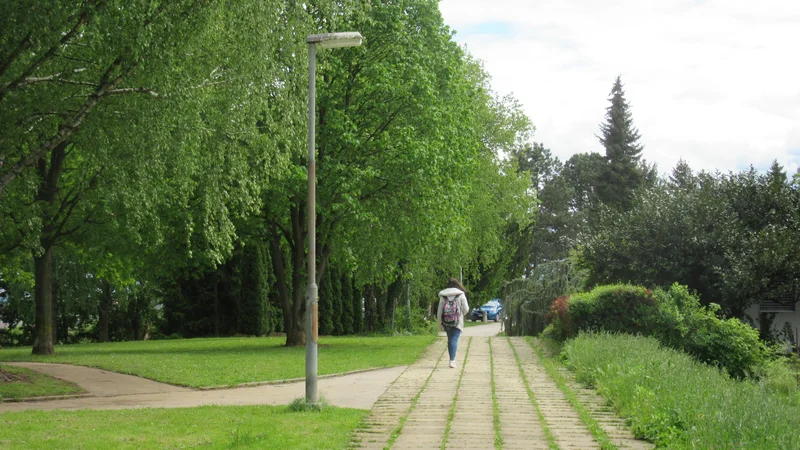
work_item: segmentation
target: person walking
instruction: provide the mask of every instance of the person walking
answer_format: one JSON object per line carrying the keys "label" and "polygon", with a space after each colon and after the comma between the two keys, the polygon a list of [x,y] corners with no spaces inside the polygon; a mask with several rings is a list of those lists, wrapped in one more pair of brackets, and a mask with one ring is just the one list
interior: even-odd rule
{"label": "person walking", "polygon": [[459,281],[451,277],[447,284],[447,288],[439,292],[439,300],[437,316],[440,327],[447,333],[448,349],[450,360],[449,368],[455,368],[455,359],[459,338],[464,326],[464,317],[469,311],[469,307],[465,293],[466,291]]}

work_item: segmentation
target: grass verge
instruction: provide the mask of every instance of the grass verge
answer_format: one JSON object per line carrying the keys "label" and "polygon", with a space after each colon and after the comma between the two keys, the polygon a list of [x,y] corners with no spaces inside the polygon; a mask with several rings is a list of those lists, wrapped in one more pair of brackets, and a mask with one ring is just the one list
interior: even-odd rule
{"label": "grass verge", "polygon": [[499,406],[496,393],[496,385],[492,344],[493,338],[489,338],[490,373],[491,381],[491,388],[493,408],[494,445],[496,450],[501,450],[503,442],[499,411]]}
{"label": "grass verge", "polygon": [[140,409],[109,411],[31,411],[0,414],[0,448],[53,449],[101,448],[108,449],[137,449],[188,448],[199,447],[211,449],[339,449],[346,448],[350,433],[368,411],[330,407],[318,412],[290,412],[286,406],[243,406],[231,407],[210,406],[206,407],[178,409]]}
{"label": "grass verge", "polygon": [[34,371],[23,368],[4,365],[0,365],[0,400],[14,400],[35,397],[41,397],[67,395],[82,394],[83,390],[75,384],[38,373]]}
{"label": "grass verge", "polygon": [[[251,382],[270,381],[304,377],[305,347],[284,347],[285,338],[215,338],[66,345],[56,347],[56,355],[36,356],[30,354],[30,348],[0,349],[0,361],[30,361],[75,364],[135,375],[167,383],[192,387],[229,386]],[[417,336],[369,337],[321,337],[319,343],[318,375],[333,374],[357,370],[410,364],[418,358],[424,349],[437,338],[433,335]]]}
{"label": "grass verge", "polygon": [[567,365],[574,371],[579,381],[595,386],[599,393],[608,399],[621,415],[629,419],[635,436],[655,442],[659,448],[681,449],[698,448],[776,449],[800,448],[800,418],[797,413],[800,403],[800,396],[796,390],[788,392],[772,389],[769,384],[734,380],[718,369],[697,362],[684,353],[661,347],[655,339],[625,335],[604,334],[582,334],[566,343],[563,350]]}
{"label": "grass verge", "polygon": [[518,352],[510,339],[506,338],[514,354],[520,375],[523,381],[531,403],[536,411],[540,423],[544,434],[548,443],[549,448],[552,450],[558,450],[559,448],[555,441],[555,438],[550,429],[546,421],[528,381],[528,379],[524,372]]}
{"label": "grass verge", "polygon": [[464,362],[461,366],[461,370],[459,376],[452,405],[448,412],[444,435],[442,441],[441,450],[445,450],[446,446],[451,430],[452,423],[455,413],[460,389],[468,356],[472,341],[470,337],[464,356]]}
{"label": "grass verge", "polygon": [[602,450],[616,450],[619,448],[612,443],[604,429],[600,425],[591,415],[582,403],[578,399],[576,395],[573,391],[567,384],[565,379],[559,371],[560,364],[552,359],[545,356],[533,337],[526,337],[526,339],[533,349],[548,374],[554,381],[561,392],[577,412],[581,421],[591,433],[599,444]]}

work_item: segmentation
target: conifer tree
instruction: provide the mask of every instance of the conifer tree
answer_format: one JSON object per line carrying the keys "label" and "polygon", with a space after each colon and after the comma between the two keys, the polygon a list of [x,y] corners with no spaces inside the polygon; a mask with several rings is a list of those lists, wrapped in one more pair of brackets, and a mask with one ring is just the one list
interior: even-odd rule
{"label": "conifer tree", "polygon": [[680,159],[669,176],[669,183],[678,189],[688,189],[692,187],[696,184],[696,178],[693,173],[691,168],[685,160]]}
{"label": "conifer tree", "polygon": [[644,184],[645,178],[640,162],[643,146],[639,143],[640,135],[633,122],[630,106],[626,100],[620,76],[618,76],[611,91],[609,100],[611,104],[607,109],[605,122],[601,126],[601,134],[598,138],[605,148],[606,166],[599,177],[596,188],[599,199],[605,204],[616,209],[626,210],[631,206],[633,191]]}
{"label": "conifer tree", "polygon": [[351,279],[345,272],[338,275],[341,288],[340,290],[342,310],[341,311],[341,318],[342,334],[346,335],[353,334],[357,331],[354,328],[354,316],[355,312],[353,298],[353,288]]}
{"label": "conifer tree", "polygon": [[269,301],[269,287],[267,274],[268,262],[263,244],[254,241],[245,246],[242,259],[240,295],[238,306],[237,330],[240,334],[261,336],[267,332],[267,313]]}

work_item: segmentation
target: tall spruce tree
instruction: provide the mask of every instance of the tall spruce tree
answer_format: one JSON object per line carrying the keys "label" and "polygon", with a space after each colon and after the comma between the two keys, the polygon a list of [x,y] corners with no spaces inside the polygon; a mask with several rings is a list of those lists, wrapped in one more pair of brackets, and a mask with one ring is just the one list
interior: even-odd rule
{"label": "tall spruce tree", "polygon": [[697,183],[697,179],[688,163],[681,158],[673,169],[672,173],[668,176],[668,184],[675,189],[690,189],[695,187]]}
{"label": "tall spruce tree", "polygon": [[629,209],[632,203],[633,191],[645,183],[645,174],[640,163],[643,146],[639,143],[640,135],[633,122],[630,106],[626,100],[620,75],[615,80],[609,99],[611,104],[607,109],[605,122],[601,126],[601,134],[598,138],[605,148],[606,156],[606,166],[598,179],[596,188],[599,199],[605,204],[613,208],[623,210]]}

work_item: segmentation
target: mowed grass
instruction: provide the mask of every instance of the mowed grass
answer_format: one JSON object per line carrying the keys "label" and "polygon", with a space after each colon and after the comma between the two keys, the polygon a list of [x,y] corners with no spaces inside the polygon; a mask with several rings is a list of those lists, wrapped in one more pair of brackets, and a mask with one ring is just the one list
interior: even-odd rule
{"label": "mowed grass", "polygon": [[[77,394],[83,392],[81,388],[74,384],[32,371],[24,368],[14,367],[6,365],[0,365],[0,400],[9,400],[33,397],[66,395]],[[8,378],[11,381],[4,381]]]}
{"label": "mowed grass", "polygon": [[[192,387],[231,386],[244,383],[301,378],[305,376],[305,347],[284,347],[285,338],[214,338],[68,345],[56,347],[56,354],[51,356],[32,356],[30,347],[5,349],[0,350],[0,361],[30,361],[75,364],[135,375],[167,383]],[[318,375],[410,364],[417,359],[424,349],[437,338],[433,335],[419,336],[367,337],[320,337],[318,352]]]}
{"label": "mowed grass", "polygon": [[363,410],[327,407],[320,412],[290,412],[286,406],[208,406],[196,408],[174,409],[143,409],[104,411],[55,411],[47,412],[33,411],[0,413],[0,448],[53,449],[76,449],[80,448],[125,449],[199,448],[210,449],[347,449],[351,433],[368,412]]}
{"label": "mowed grass", "polygon": [[624,417],[628,418],[636,435],[656,443],[659,448],[680,449],[800,449],[800,398],[795,385],[793,389],[776,389],[768,382],[739,381],[731,378],[723,371],[697,362],[684,353],[661,347],[655,339],[623,335],[601,334],[582,334],[564,345],[562,354],[566,359],[566,363],[576,374],[578,380],[594,386]]}

